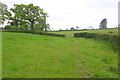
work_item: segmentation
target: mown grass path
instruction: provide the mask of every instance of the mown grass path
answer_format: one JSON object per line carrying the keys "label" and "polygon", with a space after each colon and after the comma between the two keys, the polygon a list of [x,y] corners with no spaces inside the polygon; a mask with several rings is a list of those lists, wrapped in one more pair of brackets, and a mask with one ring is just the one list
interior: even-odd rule
{"label": "mown grass path", "polygon": [[118,59],[117,52],[115,52],[108,46],[111,44],[106,45],[107,43],[105,42],[97,41],[90,39],[78,38],[80,39],[74,38],[65,38],[48,36],[36,35],[33,34],[17,33],[3,32],[3,45],[2,43],[3,50],[2,48],[3,54],[2,53],[3,61],[3,78],[80,78],[93,77],[91,78],[98,77],[105,78],[110,77],[110,78],[119,76],[118,75],[117,73],[117,69]]}

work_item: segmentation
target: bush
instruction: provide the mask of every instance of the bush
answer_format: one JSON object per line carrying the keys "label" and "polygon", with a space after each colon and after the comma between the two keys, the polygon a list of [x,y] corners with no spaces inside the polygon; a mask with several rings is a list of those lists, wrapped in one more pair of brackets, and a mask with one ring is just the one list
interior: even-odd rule
{"label": "bush", "polygon": [[95,33],[74,33],[74,37],[77,38],[83,37],[86,38],[92,38],[96,40],[99,40],[106,41],[112,44],[112,46],[114,50],[118,50],[119,46],[118,44],[120,44],[119,41],[120,43],[119,39],[120,41],[120,36],[114,35],[101,34]]}
{"label": "bush", "polygon": [[28,33],[41,35],[53,36],[58,37],[65,37],[65,35],[61,34],[50,33],[44,32],[38,32],[29,30],[25,31],[27,30],[20,31],[22,30],[9,30],[6,32],[11,32],[24,33]]}
{"label": "bush", "polygon": [[15,30],[16,28],[16,26],[14,26],[6,25],[4,29],[9,30]]}

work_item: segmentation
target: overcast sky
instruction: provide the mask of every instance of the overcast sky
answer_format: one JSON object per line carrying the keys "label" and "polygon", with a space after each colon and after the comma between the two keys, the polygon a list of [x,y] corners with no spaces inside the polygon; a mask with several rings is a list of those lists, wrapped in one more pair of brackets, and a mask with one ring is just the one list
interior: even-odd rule
{"label": "overcast sky", "polygon": [[108,22],[108,28],[117,27],[118,23],[118,4],[119,0],[0,0],[0,2],[7,4],[9,9],[10,8],[13,7],[13,4],[28,4],[32,3],[36,6],[39,6],[44,9],[44,11],[48,13],[49,17],[47,19],[47,23],[49,23],[52,29],[53,28],[55,30],[64,29],[78,26],[82,29],[89,28],[87,27],[91,26],[95,28],[99,28],[100,23],[102,19],[106,18]]}

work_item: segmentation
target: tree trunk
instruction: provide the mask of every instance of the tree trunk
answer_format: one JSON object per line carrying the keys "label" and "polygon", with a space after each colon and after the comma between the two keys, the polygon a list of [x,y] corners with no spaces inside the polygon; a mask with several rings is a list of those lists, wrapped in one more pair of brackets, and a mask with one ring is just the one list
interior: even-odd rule
{"label": "tree trunk", "polygon": [[47,26],[45,24],[45,31],[47,31]]}
{"label": "tree trunk", "polygon": [[16,30],[18,30],[18,21],[16,20],[15,22]]}
{"label": "tree trunk", "polygon": [[31,28],[33,32],[34,30],[34,21],[31,22]]}

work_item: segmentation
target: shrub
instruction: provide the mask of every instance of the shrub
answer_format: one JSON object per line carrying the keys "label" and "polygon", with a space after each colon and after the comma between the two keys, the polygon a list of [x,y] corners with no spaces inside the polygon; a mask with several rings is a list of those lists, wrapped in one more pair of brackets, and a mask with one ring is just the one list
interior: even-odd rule
{"label": "shrub", "polygon": [[9,30],[15,30],[16,28],[16,26],[14,26],[6,25],[4,29]]}
{"label": "shrub", "polygon": [[19,30],[9,30],[6,32],[10,32],[23,33],[28,33],[41,35],[53,36],[58,37],[65,37],[65,35],[61,34],[50,33],[44,32],[40,32],[28,30],[21,30],[23,31]]}
{"label": "shrub", "polygon": [[118,50],[119,46],[118,44],[120,44],[119,41],[120,43],[119,39],[120,41],[120,36],[114,35],[101,34],[95,33],[74,33],[74,37],[77,38],[83,37],[86,38],[92,38],[96,40],[99,40],[106,41],[112,44],[112,46],[114,50]]}

